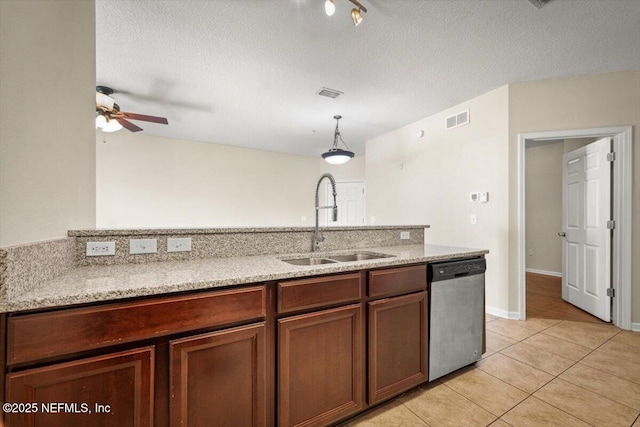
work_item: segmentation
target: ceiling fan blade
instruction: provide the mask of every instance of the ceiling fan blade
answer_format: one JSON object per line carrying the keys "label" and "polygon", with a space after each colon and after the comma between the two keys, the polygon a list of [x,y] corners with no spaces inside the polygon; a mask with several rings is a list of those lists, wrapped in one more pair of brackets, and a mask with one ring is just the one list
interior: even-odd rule
{"label": "ceiling fan blade", "polygon": [[144,121],[162,124],[168,124],[168,120],[166,118],[139,114],[126,112],[120,112],[128,119],[135,120]]}
{"label": "ceiling fan blade", "polygon": [[121,117],[114,118],[125,128],[132,132],[136,132],[144,130],[143,129]]}

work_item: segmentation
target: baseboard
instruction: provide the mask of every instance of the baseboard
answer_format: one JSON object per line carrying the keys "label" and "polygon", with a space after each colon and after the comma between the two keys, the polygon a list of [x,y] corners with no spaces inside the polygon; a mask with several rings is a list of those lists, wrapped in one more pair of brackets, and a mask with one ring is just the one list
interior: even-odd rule
{"label": "baseboard", "polygon": [[530,273],[534,273],[538,274],[551,276],[558,277],[562,277],[562,273],[561,272],[557,272],[542,270],[536,269],[526,268],[525,271]]}
{"label": "baseboard", "polygon": [[631,330],[635,332],[640,332],[640,322],[632,322],[631,325]]}
{"label": "baseboard", "polygon": [[519,312],[511,312],[504,310],[492,307],[486,306],[485,308],[485,312],[492,315],[502,318],[513,320],[519,320],[520,316]]}

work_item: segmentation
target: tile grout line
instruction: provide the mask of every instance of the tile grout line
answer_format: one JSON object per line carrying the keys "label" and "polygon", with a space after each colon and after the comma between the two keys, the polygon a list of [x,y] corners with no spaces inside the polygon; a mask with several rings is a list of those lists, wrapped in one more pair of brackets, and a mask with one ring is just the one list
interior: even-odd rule
{"label": "tile grout line", "polygon": [[[573,385],[586,391],[597,395],[598,396],[631,409],[635,411],[639,411],[637,409],[629,407],[629,406],[593,391],[585,388],[572,382],[560,377],[560,376],[572,367],[578,364],[585,358],[597,350],[620,333],[623,331],[619,330],[616,334],[613,335],[595,348],[590,350],[589,352],[576,361],[571,365],[535,391],[531,396],[567,414],[588,424],[594,426],[586,420],[585,420],[558,407],[551,403],[541,399],[533,395],[555,379],[559,379]],[[606,374],[608,374],[617,378],[622,378],[617,376],[590,366],[591,365],[584,365],[590,368],[595,369]],[[525,362],[519,361],[520,362],[529,366],[533,368],[539,369]],[[553,337],[562,340],[569,343],[576,344],[570,341],[562,339],[563,338]],[[507,354],[503,354],[500,350],[500,354],[506,357],[509,357]],[[546,371],[542,371],[550,375],[554,376]],[[519,360],[510,357],[511,359],[517,361]],[[636,419],[640,418],[640,414]],[[635,384],[635,382],[629,381]],[[523,340],[518,342],[525,341]],[[551,352],[549,353],[556,354]]]}

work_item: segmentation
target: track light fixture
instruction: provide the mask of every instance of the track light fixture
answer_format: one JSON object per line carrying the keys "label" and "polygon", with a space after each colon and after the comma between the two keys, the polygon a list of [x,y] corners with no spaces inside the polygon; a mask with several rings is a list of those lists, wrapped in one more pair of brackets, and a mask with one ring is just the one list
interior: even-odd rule
{"label": "track light fixture", "polygon": [[[328,163],[335,165],[339,165],[344,164],[351,160],[354,156],[354,152],[350,151],[342,139],[339,129],[339,121],[343,116],[337,115],[333,117],[336,119],[336,126],[334,134],[334,141],[332,147],[326,152],[322,154],[322,158]],[[345,150],[338,148],[338,141],[341,141],[347,150]]]}
{"label": "track light fixture", "polygon": [[[366,13],[367,9],[360,3],[356,0],[347,0],[357,7],[353,8],[351,12],[351,16],[354,26],[358,26],[363,20],[362,13]],[[325,0],[324,7],[325,7],[325,11],[328,16],[332,16],[335,12],[336,8],[335,4],[335,0]]]}

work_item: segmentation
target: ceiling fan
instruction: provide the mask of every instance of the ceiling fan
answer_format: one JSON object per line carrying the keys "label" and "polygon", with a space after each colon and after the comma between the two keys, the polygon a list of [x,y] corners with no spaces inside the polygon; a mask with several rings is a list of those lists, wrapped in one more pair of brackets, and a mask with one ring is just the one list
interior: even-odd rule
{"label": "ceiling fan", "polygon": [[106,132],[114,132],[125,128],[132,132],[142,131],[143,129],[128,120],[144,121],[162,124],[168,124],[167,118],[139,114],[121,111],[119,106],[111,96],[115,90],[105,86],[96,86],[96,129],[100,129]]}

